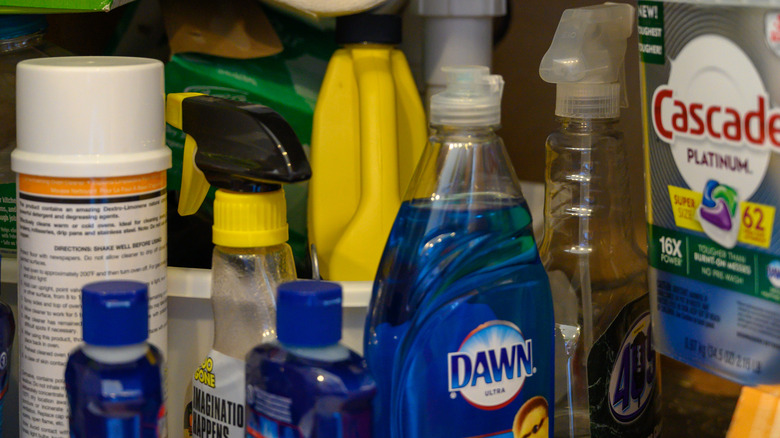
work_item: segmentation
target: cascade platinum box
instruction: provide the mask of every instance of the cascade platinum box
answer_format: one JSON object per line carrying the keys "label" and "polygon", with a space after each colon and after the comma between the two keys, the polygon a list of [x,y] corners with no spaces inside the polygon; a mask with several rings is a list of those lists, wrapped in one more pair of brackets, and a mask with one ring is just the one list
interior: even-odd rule
{"label": "cascade platinum box", "polygon": [[715,1],[639,1],[638,22],[646,161],[649,275],[655,344],[659,351],[678,360],[746,385],[780,384],[780,220],[775,213],[780,203],[780,1],[753,2]]}

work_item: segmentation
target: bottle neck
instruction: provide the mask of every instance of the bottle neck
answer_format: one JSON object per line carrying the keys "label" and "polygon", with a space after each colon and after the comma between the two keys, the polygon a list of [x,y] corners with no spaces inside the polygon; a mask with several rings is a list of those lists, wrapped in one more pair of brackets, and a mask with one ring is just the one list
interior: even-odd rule
{"label": "bottle neck", "polygon": [[450,203],[459,200],[466,202],[476,202],[479,197],[491,198],[493,202],[502,199],[522,199],[520,186],[501,138],[495,132],[496,126],[457,126],[432,124],[429,140],[404,200],[428,200],[432,203]]}
{"label": "bottle neck", "polygon": [[123,346],[101,346],[86,344],[82,346],[83,353],[89,358],[97,362],[105,364],[115,364],[130,363],[139,359],[145,355],[149,348],[146,341],[141,343]]}
{"label": "bottle neck", "polygon": [[558,117],[559,129],[549,137],[546,146],[545,196],[544,213],[545,219],[544,236],[540,246],[543,253],[591,254],[595,251],[604,250],[608,253],[622,254],[616,247],[631,247],[632,254],[635,246],[625,155],[622,135],[617,128],[618,119],[578,119]]}

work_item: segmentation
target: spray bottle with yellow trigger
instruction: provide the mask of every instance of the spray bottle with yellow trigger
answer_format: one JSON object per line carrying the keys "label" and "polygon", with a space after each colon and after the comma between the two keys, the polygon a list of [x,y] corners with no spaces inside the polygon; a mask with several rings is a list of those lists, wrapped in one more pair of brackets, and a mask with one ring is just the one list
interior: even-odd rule
{"label": "spray bottle with yellow trigger", "polygon": [[[539,68],[542,79],[557,86],[555,115],[559,127],[547,137],[547,151],[544,237],[540,245],[540,256],[549,276],[556,322],[556,371],[555,436],[603,438],[634,437],[652,437],[660,431],[658,363],[652,344],[646,258],[636,243],[630,205],[625,156],[629,153],[618,125],[621,107],[626,107],[624,60],[627,41],[633,30],[635,19],[634,8],[629,4],[608,3],[600,5],[565,10],[550,47]],[[640,144],[634,144],[634,151],[639,152]]]}
{"label": "spray bottle with yellow trigger", "polygon": [[[276,112],[265,106],[221,99],[193,93],[168,94],[166,122],[186,132],[181,197],[178,208],[181,215],[195,214],[211,185],[217,187],[214,204],[212,276],[212,305],[214,316],[214,344],[208,356],[190,379],[192,388],[185,400],[212,400],[210,404],[192,403],[185,406],[185,436],[243,436],[245,419],[244,404],[245,354],[257,345],[275,339],[275,292],[277,285],[297,278],[293,257],[289,244],[283,184],[303,181],[310,178],[311,170],[301,145],[289,124]],[[218,410],[209,408],[216,403],[226,408]]]}

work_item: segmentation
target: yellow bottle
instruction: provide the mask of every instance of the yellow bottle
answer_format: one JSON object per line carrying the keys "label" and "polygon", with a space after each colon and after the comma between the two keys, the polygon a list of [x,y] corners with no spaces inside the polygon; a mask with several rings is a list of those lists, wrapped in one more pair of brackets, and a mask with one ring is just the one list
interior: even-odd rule
{"label": "yellow bottle", "polygon": [[339,18],[337,22],[337,39],[344,47],[336,51],[330,61],[315,108],[312,141],[312,177],[309,188],[308,223],[310,242],[315,245],[323,278],[340,281],[372,281],[387,238],[409,181],[425,144],[427,136],[425,114],[405,56],[394,46],[400,42],[400,17],[389,15],[360,15]]}

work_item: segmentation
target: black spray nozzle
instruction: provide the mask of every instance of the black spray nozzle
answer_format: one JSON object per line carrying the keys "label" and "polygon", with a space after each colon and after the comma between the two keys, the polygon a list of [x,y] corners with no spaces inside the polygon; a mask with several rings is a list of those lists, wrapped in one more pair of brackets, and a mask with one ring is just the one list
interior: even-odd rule
{"label": "black spray nozzle", "polygon": [[311,177],[311,169],[299,140],[286,120],[273,110],[262,105],[234,101],[202,95],[182,99],[182,130],[193,138],[198,146],[194,158],[196,167],[201,170],[211,186],[240,192],[259,192],[278,189],[280,184],[304,181]]}

